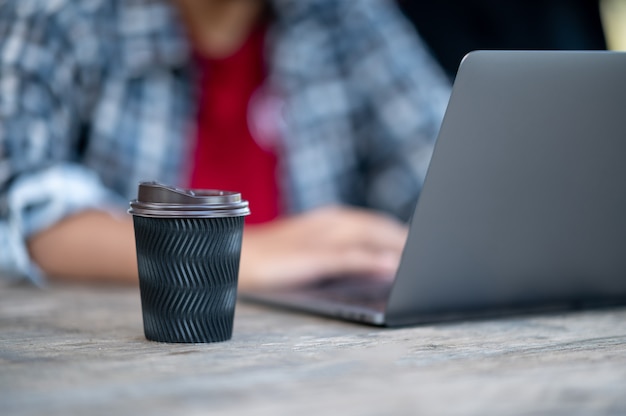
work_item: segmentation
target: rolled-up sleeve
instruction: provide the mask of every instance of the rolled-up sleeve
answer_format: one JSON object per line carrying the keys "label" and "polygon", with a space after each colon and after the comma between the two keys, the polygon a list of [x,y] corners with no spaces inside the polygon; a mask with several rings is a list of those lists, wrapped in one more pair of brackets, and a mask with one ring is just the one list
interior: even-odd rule
{"label": "rolled-up sleeve", "polygon": [[70,214],[88,209],[111,210],[117,205],[116,196],[104,188],[95,174],[79,165],[68,163],[61,163],[32,173],[19,175],[13,184],[2,194],[0,229],[0,247],[4,247],[0,254],[0,265],[2,277],[15,278],[29,277],[34,283],[43,284],[45,280],[37,267],[30,259],[26,246],[26,240],[32,235],[54,224]]}

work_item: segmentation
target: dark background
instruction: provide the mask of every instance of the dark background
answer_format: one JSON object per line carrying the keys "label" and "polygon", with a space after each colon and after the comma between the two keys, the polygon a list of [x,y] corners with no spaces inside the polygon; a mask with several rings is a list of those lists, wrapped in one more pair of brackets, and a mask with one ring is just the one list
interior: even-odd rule
{"label": "dark background", "polygon": [[607,49],[600,15],[599,0],[402,0],[398,0],[401,9],[413,23],[449,76],[453,78],[463,56],[470,51],[480,49],[495,49],[586,50]]}

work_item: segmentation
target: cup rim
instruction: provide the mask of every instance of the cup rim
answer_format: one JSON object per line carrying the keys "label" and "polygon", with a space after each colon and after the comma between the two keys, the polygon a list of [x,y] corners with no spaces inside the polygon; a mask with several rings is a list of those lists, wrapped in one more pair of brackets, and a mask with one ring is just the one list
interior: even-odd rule
{"label": "cup rim", "polygon": [[248,201],[243,200],[240,193],[231,191],[212,189],[190,189],[174,187],[152,181],[139,183],[138,197],[130,202],[129,214],[138,216],[151,217],[201,218],[246,216],[250,214]]}

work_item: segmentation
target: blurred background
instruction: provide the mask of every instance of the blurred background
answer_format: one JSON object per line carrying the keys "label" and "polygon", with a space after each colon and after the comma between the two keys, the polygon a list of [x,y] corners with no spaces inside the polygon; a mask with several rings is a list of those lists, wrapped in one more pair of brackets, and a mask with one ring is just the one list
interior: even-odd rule
{"label": "blurred background", "polygon": [[414,0],[399,0],[399,5],[408,18],[414,23],[419,32],[449,76],[453,78],[463,56],[470,51],[480,49],[513,49],[600,50],[605,49],[626,50],[626,0],[506,0],[440,0],[436,1]]}
{"label": "blurred background", "polygon": [[601,0],[600,3],[601,18],[604,25],[607,39],[608,49],[626,51],[626,0]]}

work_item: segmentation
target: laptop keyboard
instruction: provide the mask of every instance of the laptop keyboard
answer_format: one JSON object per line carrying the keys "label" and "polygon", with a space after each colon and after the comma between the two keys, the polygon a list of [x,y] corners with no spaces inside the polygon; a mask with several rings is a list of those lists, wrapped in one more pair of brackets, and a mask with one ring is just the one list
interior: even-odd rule
{"label": "laptop keyboard", "polygon": [[384,310],[387,300],[391,290],[391,282],[378,279],[373,279],[342,277],[343,278],[329,279],[307,287],[307,294],[321,299],[349,305],[362,306],[367,308],[381,311]]}

